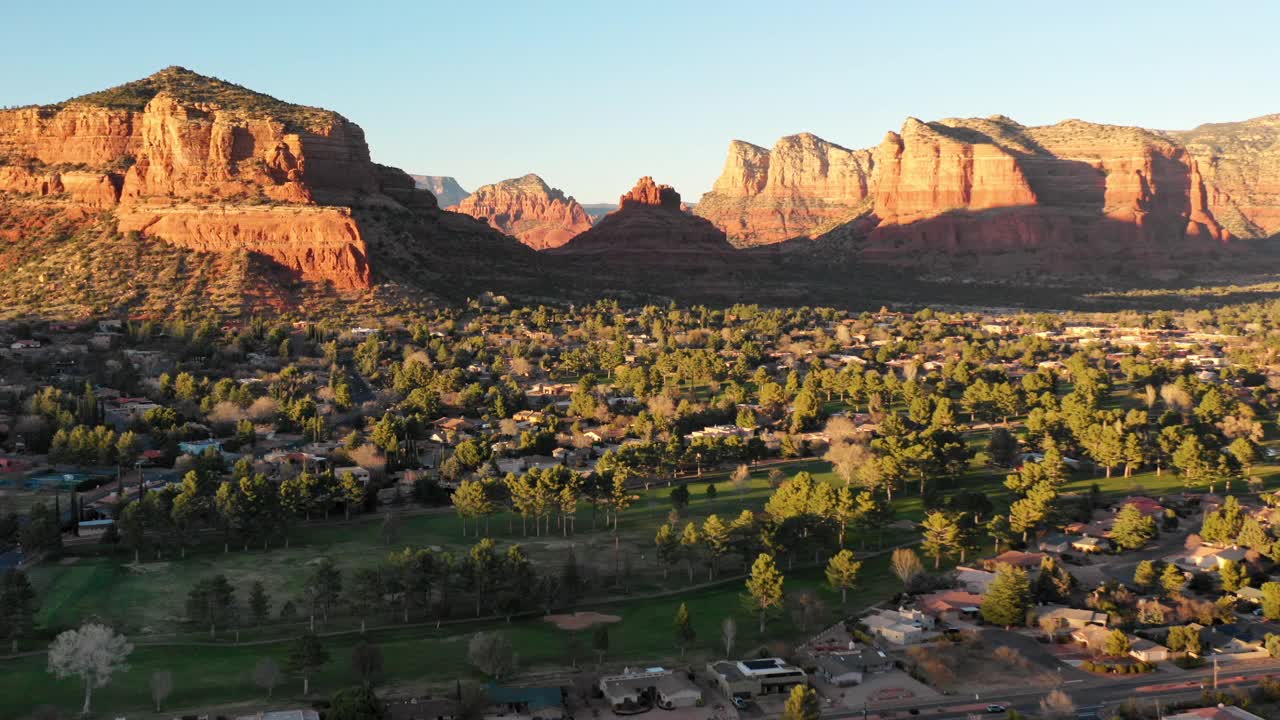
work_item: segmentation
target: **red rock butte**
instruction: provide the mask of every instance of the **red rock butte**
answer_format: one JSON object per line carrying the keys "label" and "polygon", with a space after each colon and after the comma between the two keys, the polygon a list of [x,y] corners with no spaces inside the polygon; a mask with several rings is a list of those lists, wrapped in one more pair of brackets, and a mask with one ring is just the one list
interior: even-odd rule
{"label": "red rock butte", "polygon": [[572,197],[567,196],[560,190],[549,187],[536,173],[481,187],[449,210],[463,213],[484,221],[497,230],[514,237],[535,250],[545,250],[562,246],[574,236],[591,228],[592,223],[584,208]]}
{"label": "red rock butte", "polygon": [[649,176],[643,176],[631,190],[620,197],[619,204],[620,209],[637,206],[648,206],[679,210],[681,206],[681,198],[678,192],[670,186],[665,184],[659,185]]}
{"label": "red rock butte", "polygon": [[1068,120],[1051,126],[1025,127],[1003,116],[923,122],[912,117],[874,149],[849,150],[806,133],[781,139],[771,151],[739,140],[731,143],[722,174],[694,211],[720,227],[739,247],[830,235],[863,237],[867,253],[930,249],[952,252],[1087,245],[1111,246],[1191,240],[1220,243],[1239,238],[1267,238],[1280,231],[1280,116],[1268,116],[1240,123],[1213,124],[1177,133]]}
{"label": "red rock butte", "polygon": [[54,105],[0,111],[0,192],[113,212],[121,232],[134,232],[198,252],[229,253],[247,252],[265,256],[305,281],[327,283],[340,290],[362,289],[372,285],[367,226],[352,211],[363,206],[438,214],[433,195],[415,188],[413,180],[402,171],[372,163],[362,129],[335,112],[292,104],[181,68],[171,67],[138,81]]}
{"label": "red rock butte", "polygon": [[670,264],[688,263],[692,259],[722,258],[733,252],[723,232],[707,221],[682,209],[680,195],[673,187],[656,183],[652,177],[645,176],[628,192],[620,197],[619,208],[603,217],[590,229],[578,235],[554,252],[561,255],[592,255],[618,261],[626,265],[663,266]]}

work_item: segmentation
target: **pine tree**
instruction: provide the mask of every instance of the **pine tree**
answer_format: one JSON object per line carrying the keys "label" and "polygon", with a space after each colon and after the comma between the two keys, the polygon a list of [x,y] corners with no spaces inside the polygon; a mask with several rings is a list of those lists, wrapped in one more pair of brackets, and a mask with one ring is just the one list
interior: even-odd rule
{"label": "pine tree", "polygon": [[825,574],[829,586],[834,590],[839,590],[841,594],[842,606],[847,604],[847,593],[849,589],[855,586],[862,563],[856,560],[852,551],[845,549],[832,556],[827,565]]}
{"label": "pine tree", "polygon": [[767,616],[777,610],[782,605],[783,595],[784,577],[778,570],[772,556],[766,553],[759,555],[753,564],[751,574],[746,583],[748,606],[759,615],[759,633],[764,635]]}
{"label": "pine tree", "polygon": [[702,540],[710,557],[709,574],[713,579],[719,568],[719,559],[728,552],[730,543],[730,529],[717,515],[713,514],[706,518],[702,526]]}
{"label": "pine tree", "polygon": [[1160,580],[1161,586],[1170,597],[1175,596],[1181,593],[1182,589],[1186,583],[1186,578],[1182,570],[1170,562],[1165,568],[1161,575]]}
{"label": "pine tree", "polygon": [[667,576],[670,566],[675,563],[679,553],[679,540],[675,537],[671,524],[667,523],[659,526],[655,536],[656,556],[658,561],[662,568],[664,580]]}
{"label": "pine tree", "polygon": [[309,683],[310,677],[329,661],[329,655],[316,635],[309,633],[298,638],[290,648],[287,666],[290,672],[300,676],[304,683],[304,696],[309,694]]}
{"label": "pine tree", "polygon": [[1113,629],[1107,636],[1104,642],[1103,651],[1106,655],[1113,657],[1122,657],[1127,656],[1131,649],[1131,644],[1129,638],[1123,630],[1117,629]]}
{"label": "pine tree", "polygon": [[980,609],[983,619],[992,624],[1008,627],[1025,623],[1027,609],[1030,603],[1031,591],[1028,573],[1023,569],[1003,563],[997,570],[996,576],[991,583]]}
{"label": "pine tree", "polygon": [[1115,519],[1112,532],[1112,541],[1123,550],[1136,550],[1145,546],[1156,534],[1156,524],[1153,518],[1145,516],[1134,504],[1128,503],[1120,510]]}
{"label": "pine tree", "polygon": [[1274,582],[1266,582],[1261,587],[1262,597],[1261,604],[1264,617],[1270,620],[1280,620],[1280,583]]}
{"label": "pine tree", "polygon": [[694,568],[698,553],[698,549],[701,545],[701,538],[698,531],[697,525],[692,522],[688,522],[685,527],[680,538],[680,549],[686,563],[688,572],[689,580],[692,583],[694,579]]}
{"label": "pine tree", "polygon": [[1223,590],[1227,592],[1235,592],[1248,584],[1249,577],[1247,571],[1241,564],[1231,560],[1225,560],[1219,570],[1219,574]]}
{"label": "pine tree", "polygon": [[922,550],[927,554],[933,556],[935,563],[935,571],[939,568],[942,557],[951,553],[959,544],[960,530],[955,520],[950,517],[945,513],[938,511],[932,511],[927,514],[922,524],[923,533]]}
{"label": "pine tree", "polygon": [[261,625],[270,615],[270,600],[265,591],[263,584],[259,581],[255,581],[252,586],[248,603],[255,625]]}
{"label": "pine tree", "polygon": [[1153,562],[1149,560],[1144,560],[1139,562],[1135,569],[1134,580],[1135,585],[1144,590],[1152,588],[1159,579],[1159,575]]}
{"label": "pine tree", "polygon": [[696,639],[696,632],[692,625],[688,609],[686,603],[681,603],[677,611],[674,622],[674,629],[676,641],[681,653],[682,659],[687,648]]}

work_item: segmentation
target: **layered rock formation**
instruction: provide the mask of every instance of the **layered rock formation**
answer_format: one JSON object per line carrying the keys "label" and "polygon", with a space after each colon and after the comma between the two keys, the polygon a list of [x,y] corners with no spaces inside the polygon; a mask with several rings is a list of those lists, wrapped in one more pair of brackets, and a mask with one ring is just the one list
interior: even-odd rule
{"label": "layered rock formation", "polygon": [[448,176],[410,175],[418,189],[426,189],[435,196],[440,207],[450,207],[456,205],[466,198],[470,193],[461,187],[455,178]]}
{"label": "layered rock formation", "polygon": [[573,197],[566,197],[563,191],[549,187],[537,174],[528,174],[520,178],[510,179],[481,187],[450,210],[466,214],[485,221],[493,228],[518,239],[527,246],[536,250],[545,250],[562,246],[575,236],[591,228],[591,219]]}
{"label": "layered rock formation", "polygon": [[683,210],[679,193],[669,186],[656,183],[650,176],[640,179],[634,188],[620,197],[619,209],[605,216],[592,227],[553,252],[562,256],[594,256],[632,264],[659,265],[677,265],[726,256],[733,250],[722,232],[709,221]]}
{"label": "layered rock formation", "polygon": [[148,78],[52,106],[0,112],[0,192],[114,210],[121,232],[134,232],[204,253],[250,253],[266,257],[304,281],[327,284],[340,290],[367,288],[373,279],[368,239],[351,209],[370,205],[403,212],[439,213],[431,194],[417,190],[404,172],[372,163],[361,128],[333,112],[291,104],[179,68],[169,68]]}
{"label": "layered rock formation", "polygon": [[1189,131],[1170,133],[1171,137],[1181,142],[1195,162],[1192,177],[1192,212],[1203,211],[1215,218],[1232,235],[1244,238],[1272,237],[1280,233],[1280,113],[1241,122],[1206,124]]}
{"label": "layered rock formation", "polygon": [[1267,237],[1280,232],[1280,115],[1236,124],[1204,126],[1184,133],[1167,133],[1069,120],[1052,126],[1025,127],[1003,116],[923,122],[912,117],[873,149],[850,151],[807,134],[783,138],[771,151],[740,141],[732,142],[723,173],[695,211],[721,227],[738,246],[768,244],[796,238],[860,238],[859,252],[902,255],[923,249],[954,253],[1018,248],[1131,247],[1184,241],[1222,243],[1237,237]]}
{"label": "layered rock formation", "polygon": [[731,141],[725,165],[711,192],[704,194],[694,211],[722,228],[734,243],[741,246],[769,244],[792,238],[809,236],[816,231],[854,216],[864,208],[870,192],[874,161],[873,152],[849,150],[807,133],[781,138],[770,151],[743,141]]}
{"label": "layered rock formation", "polygon": [[356,222],[347,208],[285,205],[254,207],[186,204],[169,207],[122,206],[117,213],[120,232],[138,232],[144,236],[158,237],[173,245],[205,253],[227,252],[229,247],[265,256],[301,278],[315,282],[327,282],[337,289],[346,290],[367,287],[371,279],[367,245]]}

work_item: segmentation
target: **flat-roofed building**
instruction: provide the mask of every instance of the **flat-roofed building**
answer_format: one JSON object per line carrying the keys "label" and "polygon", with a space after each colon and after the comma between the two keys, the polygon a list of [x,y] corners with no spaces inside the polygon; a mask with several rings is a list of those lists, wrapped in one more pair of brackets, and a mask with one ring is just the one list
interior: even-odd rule
{"label": "flat-roofed building", "polygon": [[703,701],[702,690],[685,677],[669,670],[655,668],[647,670],[631,672],[600,678],[598,687],[615,712],[624,713],[640,711],[645,708],[656,706],[667,710],[697,706]]}
{"label": "flat-roofed building", "polygon": [[808,677],[803,670],[790,664],[779,658],[760,659],[737,661],[726,660],[709,663],[707,669],[715,682],[725,694],[731,697],[751,697],[760,695],[789,692],[793,686],[807,684]]}

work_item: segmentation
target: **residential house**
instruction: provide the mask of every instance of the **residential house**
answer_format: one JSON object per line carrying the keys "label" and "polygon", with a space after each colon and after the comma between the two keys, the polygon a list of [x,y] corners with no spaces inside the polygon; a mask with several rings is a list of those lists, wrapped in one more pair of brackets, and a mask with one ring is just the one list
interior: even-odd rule
{"label": "residential house", "polygon": [[1043,605],[1037,611],[1037,616],[1039,620],[1050,618],[1056,619],[1060,625],[1074,630],[1084,628],[1088,626],[1096,626],[1107,627],[1109,620],[1107,613],[1086,609],[1073,608],[1059,605]]}
{"label": "residential house", "polygon": [[893,668],[893,660],[883,650],[867,647],[862,649],[821,654],[815,658],[815,665],[818,673],[830,683],[838,687],[846,687],[862,683],[866,675],[879,672],[885,672]]}
{"label": "residential house", "polygon": [[963,566],[958,566],[955,570],[956,581],[965,591],[978,595],[985,595],[991,583],[996,577],[995,573],[980,569]]}
{"label": "residential house", "polygon": [[1238,707],[1225,705],[1214,707],[1206,707],[1184,710],[1178,713],[1164,716],[1165,720],[1265,720],[1264,718]]}
{"label": "residential house", "polygon": [[1270,623],[1248,623],[1238,622],[1231,624],[1208,626],[1199,626],[1202,645],[1207,652],[1236,655],[1253,653],[1261,656],[1265,655],[1265,636],[1270,633],[1280,632],[1280,628]]}
{"label": "residential house", "polygon": [[1101,651],[1105,644],[1110,632],[1106,627],[1094,624],[1090,624],[1072,631],[1071,636],[1072,640],[1081,644],[1093,651]]}
{"label": "residential house", "polygon": [[352,475],[361,484],[367,486],[371,479],[371,475],[368,469],[358,466],[347,466],[343,467],[334,468],[334,477],[340,480],[348,474]]}
{"label": "residential house", "polygon": [[599,678],[598,687],[615,712],[624,714],[655,706],[668,710],[698,706],[703,700],[702,690],[683,675],[659,667],[641,671],[624,670],[624,674]]}
{"label": "residential house", "polygon": [[1109,539],[1085,535],[1081,537],[1073,538],[1070,542],[1070,548],[1078,552],[1088,554],[1104,552],[1110,548],[1110,544]]}
{"label": "residential house", "polygon": [[1117,512],[1126,505],[1134,505],[1143,515],[1157,519],[1163,516],[1165,512],[1165,507],[1155,500],[1145,496],[1129,496],[1119,503],[1114,508]]}
{"label": "residential house", "polygon": [[1208,572],[1217,572],[1227,561],[1238,562],[1244,561],[1247,551],[1243,549],[1234,547],[1228,548],[1218,548],[1202,545],[1181,556],[1172,558],[1173,564],[1188,570],[1196,570]]}
{"label": "residential house", "polygon": [[794,666],[779,658],[764,658],[755,660],[731,661],[725,660],[712,662],[707,665],[707,670],[714,682],[726,696],[749,698],[761,695],[789,693],[792,687],[807,684],[808,678],[804,670]]}
{"label": "residential house", "polygon": [[1037,549],[1044,553],[1060,554],[1068,552],[1071,547],[1071,541],[1067,536],[1059,534],[1047,536],[1037,544]]}
{"label": "residential house", "polygon": [[932,617],[919,610],[911,610],[899,608],[898,610],[881,610],[862,619],[862,623],[867,626],[871,634],[879,636],[887,642],[897,645],[912,645],[926,640],[935,623]]}
{"label": "residential house", "polygon": [[960,590],[952,589],[933,593],[920,597],[918,601],[924,613],[940,622],[954,623],[962,620],[976,618],[984,599],[982,595]]}
{"label": "residential house", "polygon": [[1257,605],[1261,605],[1263,594],[1260,589],[1249,586],[1245,586],[1240,588],[1235,592],[1235,596],[1239,599]]}
{"label": "residential house", "polygon": [[1170,657],[1170,650],[1164,646],[1147,639],[1130,636],[1130,655],[1141,662],[1153,663],[1167,661]]}
{"label": "residential house", "polygon": [[1021,568],[1030,572],[1038,571],[1047,554],[1043,553],[1009,550],[993,558],[985,560],[983,564],[988,571],[995,572],[1000,565],[1005,564]]}

